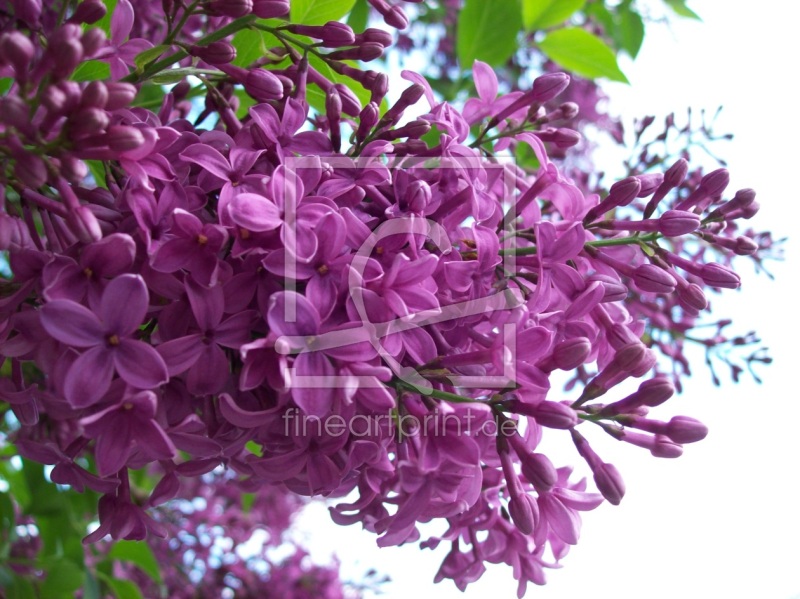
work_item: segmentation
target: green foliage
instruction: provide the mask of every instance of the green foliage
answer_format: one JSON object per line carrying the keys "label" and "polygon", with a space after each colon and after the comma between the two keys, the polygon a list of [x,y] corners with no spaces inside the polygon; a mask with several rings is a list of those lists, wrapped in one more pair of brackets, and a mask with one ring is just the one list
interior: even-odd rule
{"label": "green foliage", "polygon": [[480,60],[494,66],[504,63],[515,51],[517,47],[516,33],[522,28],[522,17],[518,0],[466,0],[464,8],[459,15],[458,22],[457,52],[462,68],[470,69],[475,59]]}
{"label": "green foliage", "polygon": [[244,68],[248,67],[254,62],[264,56],[270,48],[280,46],[280,42],[272,33],[257,29],[243,29],[235,34],[233,38],[232,43],[238,54],[232,64]]}
{"label": "green foliage", "polygon": [[110,77],[110,67],[107,63],[96,60],[89,60],[82,63],[71,75],[70,79],[77,82],[100,80],[108,80]]}
{"label": "green foliage", "polygon": [[340,19],[346,15],[354,6],[356,0],[292,0],[290,11],[290,19],[292,23],[312,25],[320,25],[330,21],[335,21]]}
{"label": "green foliage", "polygon": [[169,47],[164,45],[159,45],[144,51],[139,54],[134,58],[134,62],[138,71],[144,71],[145,67],[159,58]]}
{"label": "green foliage", "polygon": [[566,28],[553,31],[540,41],[538,46],[541,51],[552,60],[566,69],[584,77],[591,79],[603,77],[613,80],[628,83],[627,79],[620,69],[613,51],[598,37],[580,28]]}
{"label": "green foliage", "polygon": [[546,29],[563,23],[584,6],[586,0],[523,0],[522,9],[523,22],[526,29],[531,30]]}
{"label": "green foliage", "polygon": [[134,564],[152,579],[156,583],[161,584],[162,580],[161,575],[157,561],[151,549],[147,544],[134,541],[123,541],[116,542],[109,553],[109,558],[117,560],[130,562]]}
{"label": "green foliage", "polygon": [[108,37],[110,37],[111,21],[112,16],[117,4],[118,0],[104,0],[104,3],[107,10],[106,15],[99,21],[92,26],[94,27],[98,27],[104,31]]}
{"label": "green foliage", "polygon": [[678,15],[686,18],[690,18],[696,20],[703,20],[695,12],[686,5],[686,0],[664,0],[667,5]]}

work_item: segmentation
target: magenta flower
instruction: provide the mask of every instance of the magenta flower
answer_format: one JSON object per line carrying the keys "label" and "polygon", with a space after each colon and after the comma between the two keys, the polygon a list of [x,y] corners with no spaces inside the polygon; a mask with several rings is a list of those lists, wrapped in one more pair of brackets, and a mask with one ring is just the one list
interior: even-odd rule
{"label": "magenta flower", "polygon": [[132,337],[144,320],[148,307],[148,293],[143,279],[137,275],[126,274],[115,278],[108,284],[99,301],[98,315],[78,303],[68,300],[54,300],[43,306],[40,312],[42,324],[49,334],[66,345],[87,350],[80,355],[70,368],[64,383],[64,395],[74,408],[84,408],[97,402],[109,388],[115,372],[127,383],[138,389],[154,389],[168,380],[167,368],[162,358],[151,345]]}

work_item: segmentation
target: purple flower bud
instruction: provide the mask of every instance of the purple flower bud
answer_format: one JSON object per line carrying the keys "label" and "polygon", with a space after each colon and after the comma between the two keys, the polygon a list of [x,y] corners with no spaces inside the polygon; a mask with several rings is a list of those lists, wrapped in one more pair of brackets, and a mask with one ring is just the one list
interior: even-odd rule
{"label": "purple flower bud", "polygon": [[655,293],[670,293],[674,291],[676,286],[676,280],[669,272],[664,269],[652,264],[643,264],[634,269],[633,274],[633,280],[637,287],[643,291]]}
{"label": "purple flower bud", "polygon": [[88,167],[84,161],[72,155],[62,155],[60,159],[60,165],[59,172],[69,181],[76,185],[85,179],[88,174]]}
{"label": "purple flower bud", "polygon": [[734,252],[738,255],[751,255],[755,253],[759,248],[758,244],[750,238],[742,236],[736,237],[736,244],[734,248]]}
{"label": "purple flower bud", "polygon": [[730,180],[730,175],[728,170],[724,168],[720,168],[704,176],[701,180],[699,188],[702,188],[707,196],[714,197],[721,195],[724,190],[727,186]]}
{"label": "purple flower bud", "polygon": [[528,409],[520,412],[532,417],[542,426],[555,429],[569,429],[578,424],[578,418],[577,413],[571,407],[559,402],[553,401],[542,401],[538,403],[530,406],[525,405]]}
{"label": "purple flower bud", "polygon": [[675,416],[669,422],[666,427],[665,433],[673,442],[683,444],[697,442],[705,438],[708,433],[708,428],[701,422],[693,418],[685,416]]}
{"label": "purple flower bud", "polygon": [[741,281],[739,276],[734,272],[728,268],[717,263],[710,263],[703,265],[700,275],[704,283],[712,287],[721,288],[736,289],[741,286]]}
{"label": "purple flower bud", "polygon": [[337,89],[333,85],[327,91],[325,100],[326,114],[329,120],[334,120],[338,122],[341,117],[342,109],[342,101]]}
{"label": "purple flower bud", "polygon": [[101,109],[97,108],[85,108],[71,115],[69,119],[69,134],[72,139],[76,139],[101,132],[109,125],[109,118],[108,113]]}
{"label": "purple flower bud", "polygon": [[663,182],[665,176],[661,173],[650,173],[652,174],[637,175],[636,178],[641,182],[641,188],[637,196],[637,197],[642,198],[647,197],[654,193]]}
{"label": "purple flower bud", "polygon": [[84,89],[81,96],[80,105],[81,108],[98,108],[102,109],[106,107],[109,96],[108,89],[104,83],[100,81],[92,81]]}
{"label": "purple flower bud", "polygon": [[54,76],[59,79],[65,79],[69,77],[82,60],[84,55],[84,50],[80,40],[75,38],[68,38],[59,41],[48,47],[48,54],[53,64],[51,71]]}
{"label": "purple flower bud", "polygon": [[80,206],[68,212],[67,218],[67,222],[72,233],[76,235],[80,241],[87,244],[98,241],[103,237],[102,232],[99,224],[96,218],[88,206]]}
{"label": "purple flower bud", "polygon": [[330,21],[321,26],[297,25],[291,25],[286,28],[293,33],[310,37],[320,40],[324,46],[331,47],[337,47],[353,45],[356,39],[352,29],[346,24],[334,21]]}
{"label": "purple flower bud", "polygon": [[419,214],[421,214],[431,201],[432,193],[430,186],[425,181],[415,180],[409,186],[406,192],[407,203],[410,211]]}
{"label": "purple flower bud", "polygon": [[538,517],[538,505],[534,499],[526,493],[511,497],[509,501],[509,513],[515,525],[523,534],[528,535],[532,534]]}
{"label": "purple flower bud", "polygon": [[289,0],[253,0],[252,12],[257,16],[261,18],[266,19],[285,16],[289,12],[290,8]]}
{"label": "purple flower bud", "polygon": [[370,101],[374,102],[379,105],[388,92],[389,86],[389,77],[382,73],[379,73],[371,87],[371,96]]}
{"label": "purple flower bud", "polygon": [[227,64],[233,61],[236,57],[236,50],[230,42],[222,41],[216,41],[204,46],[195,45],[191,47],[191,54],[211,65],[216,65]]}
{"label": "purple flower bud", "polygon": [[359,115],[359,125],[356,133],[357,139],[365,139],[369,133],[370,130],[377,124],[379,117],[379,109],[377,104],[370,102],[362,110]]}
{"label": "purple flower bud", "polygon": [[641,342],[635,342],[622,347],[615,355],[614,360],[622,371],[629,373],[635,377],[639,377],[643,375],[653,367],[657,361],[656,354]]}
{"label": "purple flower bud", "polygon": [[708,301],[700,287],[695,284],[686,284],[684,285],[680,285],[678,291],[678,297],[680,305],[691,310],[698,311],[698,312],[706,309],[708,305]]}
{"label": "purple flower bud", "polygon": [[355,37],[358,43],[367,42],[372,42],[380,44],[382,46],[387,47],[391,45],[393,41],[393,36],[388,32],[380,29],[372,28],[368,28],[362,33]]}
{"label": "purple flower bud", "polygon": [[409,23],[408,19],[403,10],[397,6],[393,6],[387,11],[382,13],[386,24],[401,30],[406,28]]}
{"label": "purple flower bud", "polygon": [[102,29],[94,27],[96,28],[88,28],[81,37],[81,44],[83,48],[84,57],[89,58],[93,57],[106,45],[107,39],[105,32]]}
{"label": "purple flower bud", "polygon": [[601,410],[600,414],[604,416],[614,416],[632,412],[641,406],[654,407],[663,403],[673,396],[675,391],[674,385],[665,377],[659,376],[645,381],[641,383],[637,391],[622,399],[606,406]]}
{"label": "purple flower bud", "polygon": [[284,86],[280,79],[271,72],[264,69],[253,69],[248,72],[244,82],[244,86],[247,93],[257,100],[263,102],[271,100],[278,100],[284,97]]}
{"label": "purple flower bud", "polygon": [[642,182],[638,177],[632,176],[616,182],[611,187],[608,195],[602,203],[608,203],[609,209],[621,206],[626,206],[632,202],[639,194],[642,188]]}
{"label": "purple flower bud", "polygon": [[380,58],[383,54],[384,47],[377,43],[371,42],[367,42],[359,46],[346,49],[333,51],[328,54],[328,58],[334,60],[360,60],[364,62],[368,62]]}
{"label": "purple flower bud", "polygon": [[33,189],[41,187],[46,182],[47,176],[47,169],[45,164],[41,157],[26,151],[22,151],[14,155],[15,160],[14,171],[15,177],[25,185]]}
{"label": "purple flower bud", "polygon": [[552,356],[555,366],[560,369],[569,371],[574,369],[585,362],[591,352],[592,346],[588,338],[584,337],[574,337],[560,342],[555,346]]}
{"label": "purple flower bud", "polygon": [[21,131],[25,131],[30,128],[30,109],[27,103],[23,99],[16,95],[8,95],[0,99],[0,121],[7,125],[14,127]]}
{"label": "purple flower bud", "polygon": [[541,493],[549,492],[553,488],[557,482],[558,474],[550,459],[546,455],[539,453],[525,453],[520,456],[521,466],[521,471],[524,477]]}
{"label": "purple flower bud", "polygon": [[427,133],[431,130],[431,126],[428,121],[421,119],[417,119],[401,127],[394,129],[385,131],[378,136],[377,139],[393,140],[403,138],[407,138],[418,139]]}
{"label": "purple flower bud", "polygon": [[32,29],[36,28],[42,12],[42,0],[13,0],[14,16],[18,19],[26,23]]}
{"label": "purple flower bud", "polygon": [[21,80],[26,80],[28,71],[35,52],[35,47],[28,37],[17,31],[14,31],[0,36],[0,63],[5,62],[9,63],[13,67],[16,74]]}
{"label": "purple flower bud", "polygon": [[244,16],[251,13],[253,9],[253,0],[211,0],[208,5],[208,10],[212,13],[218,15],[236,18]]}
{"label": "purple flower bud", "polygon": [[69,21],[70,23],[87,24],[91,24],[95,23],[101,19],[106,15],[107,10],[102,0],[83,0],[77,7]]}
{"label": "purple flower bud", "polygon": [[361,110],[361,104],[358,98],[346,85],[337,83],[333,86],[337,91],[340,97],[342,104],[341,112],[342,112],[351,116],[358,116]]}
{"label": "purple flower bud", "polygon": [[600,302],[611,302],[622,301],[627,297],[629,290],[619,279],[608,275],[596,274],[586,279],[589,283],[597,281],[601,283],[603,287],[603,296]]}
{"label": "purple flower bud", "polygon": [[659,230],[664,236],[675,237],[693,232],[700,226],[701,220],[699,216],[695,213],[681,210],[667,210],[658,220],[658,226]]}
{"label": "purple flower bud", "polygon": [[135,86],[129,83],[119,82],[106,82],[106,86],[108,93],[108,99],[106,105],[106,109],[110,111],[129,106],[133,101],[137,94],[137,90]]}
{"label": "purple flower bud", "polygon": [[686,159],[680,158],[664,173],[664,180],[662,185],[672,189],[680,185],[685,179],[688,173],[688,163]]}
{"label": "purple flower bud", "polygon": [[112,125],[108,127],[105,140],[108,147],[117,152],[124,152],[136,149],[145,143],[145,139],[140,130],[135,127],[123,125]]}
{"label": "purple flower bud", "polygon": [[613,505],[619,505],[625,493],[625,485],[621,475],[614,465],[609,463],[603,463],[598,467],[593,469],[593,478],[598,489],[605,499]]}
{"label": "purple flower bud", "polygon": [[679,444],[675,443],[670,439],[664,435],[656,435],[654,444],[650,451],[654,457],[673,459],[681,456],[683,452],[683,447]]}
{"label": "purple flower bud", "polygon": [[581,139],[581,134],[574,130],[566,128],[557,128],[552,140],[556,147],[561,148],[569,148],[579,143]]}
{"label": "purple flower bud", "polygon": [[566,89],[569,84],[570,78],[566,73],[549,73],[538,77],[534,80],[532,88],[532,102],[545,103],[556,97]]}

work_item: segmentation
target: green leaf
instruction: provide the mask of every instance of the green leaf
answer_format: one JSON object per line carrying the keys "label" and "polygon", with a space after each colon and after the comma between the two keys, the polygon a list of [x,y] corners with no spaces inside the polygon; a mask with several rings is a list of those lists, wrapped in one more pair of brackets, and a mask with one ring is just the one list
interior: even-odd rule
{"label": "green leaf", "polygon": [[297,24],[316,25],[322,25],[329,21],[337,21],[346,15],[354,6],[356,0],[292,0],[290,11],[290,21]]}
{"label": "green leaf", "polygon": [[41,595],[48,598],[65,597],[73,597],[75,591],[81,587],[85,578],[83,569],[71,561],[66,559],[62,559],[52,563],[48,569],[47,576],[41,590]]}
{"label": "green leaf", "polygon": [[6,599],[37,599],[37,594],[31,581],[19,575],[15,575],[13,584],[4,590]]}
{"label": "green leaf", "polygon": [[110,558],[133,563],[149,576],[155,582],[161,585],[162,581],[158,563],[152,551],[146,543],[134,541],[126,541],[122,540],[115,543],[108,555]]}
{"label": "green leaf", "polygon": [[2,77],[0,80],[0,95],[5,94],[10,88],[14,82],[13,78],[9,77]]}
{"label": "green leaf", "polygon": [[118,599],[144,599],[140,589],[137,584],[129,580],[123,579],[118,579],[113,577],[100,574],[100,578],[107,584]]}
{"label": "green leaf", "polygon": [[517,46],[516,35],[522,24],[522,17],[517,0],[467,0],[458,18],[457,52],[462,68],[470,69],[475,59],[480,60],[494,66],[504,63],[514,52]]}
{"label": "green leaf", "polygon": [[106,172],[102,161],[96,160],[87,160],[85,161],[96,185],[104,189],[108,189],[106,181]]}
{"label": "green leaf", "polygon": [[62,514],[64,510],[62,498],[55,485],[47,480],[44,475],[44,467],[40,464],[29,460],[23,459],[23,471],[31,497],[30,503],[27,507],[27,513],[37,516],[49,516]]}
{"label": "green leaf", "polygon": [[559,25],[565,21],[584,6],[586,0],[523,0],[522,11],[523,21],[524,25],[527,30],[540,30]]}
{"label": "green leaf", "polygon": [[137,70],[143,71],[148,64],[158,59],[170,46],[160,45],[144,51],[137,55],[134,60]]}
{"label": "green leaf", "polygon": [[619,7],[618,18],[619,16],[619,24],[613,36],[619,48],[623,50],[632,58],[636,58],[641,48],[645,34],[645,26],[642,18],[638,13],[623,5]]}
{"label": "green leaf", "polygon": [[678,15],[683,17],[701,21],[701,17],[686,5],[686,0],[664,0],[667,5]]}
{"label": "green leaf", "polygon": [[628,83],[627,79],[620,69],[613,51],[599,38],[580,28],[566,28],[550,32],[539,44],[540,50],[552,60],[566,69],[584,77],[591,79],[603,77],[616,81]]}
{"label": "green leaf", "polygon": [[233,38],[232,43],[237,52],[237,56],[231,64],[245,68],[249,66],[255,61],[263,57],[270,48],[281,46],[280,41],[271,32],[255,29],[243,29],[236,33]]}
{"label": "green leaf", "polygon": [[369,15],[369,7],[366,0],[357,0],[347,19],[347,23],[356,33],[363,32],[368,27]]}
{"label": "green leaf", "polygon": [[73,81],[79,82],[99,80],[105,80],[110,78],[110,66],[106,63],[95,60],[88,60],[79,65],[70,78]]}

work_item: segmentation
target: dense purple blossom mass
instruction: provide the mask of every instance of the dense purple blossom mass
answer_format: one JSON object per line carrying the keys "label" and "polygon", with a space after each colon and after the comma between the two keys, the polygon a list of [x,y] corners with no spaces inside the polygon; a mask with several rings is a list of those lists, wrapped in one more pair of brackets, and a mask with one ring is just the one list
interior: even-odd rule
{"label": "dense purple blossom mass", "polygon": [[[332,499],[331,518],[340,525],[359,524],[377,536],[377,545],[449,546],[436,581],[449,577],[462,589],[482,575],[486,563],[508,563],[523,593],[528,582],[540,584],[579,539],[581,514],[606,500],[618,505],[626,492],[621,473],[590,445],[602,433],[670,459],[708,432],[693,418],[652,419],[648,412],[669,399],[690,369],[681,346],[709,307],[708,292],[740,287],[731,257],[758,254],[759,237],[740,223],[759,210],[752,189],[730,193],[724,168],[699,176],[682,157],[659,172],[634,173],[601,191],[574,164],[561,160],[582,137],[572,128],[578,106],[561,98],[571,78],[560,71],[543,74],[528,88],[501,95],[493,68],[478,60],[472,69],[477,96],[459,105],[439,101],[422,75],[404,70],[403,81],[354,65],[381,57],[393,36],[378,28],[356,33],[345,24],[288,25],[289,2],[280,0],[215,0],[193,5],[192,14],[173,2],[118,1],[107,34],[89,24],[106,14],[102,1],[86,0],[62,14],[34,0],[17,0],[0,36],[0,76],[11,80],[0,109],[4,178],[0,243],[13,273],[0,298],[0,350],[9,371],[0,391],[19,423],[15,442],[23,456],[55,467],[52,480],[100,492],[99,525],[84,542],[176,534],[148,513],[223,465],[232,487],[266,498],[278,492]],[[570,437],[594,485],[536,449],[545,428]],[[247,28],[270,35],[277,45],[251,65],[235,66],[230,35]],[[150,498],[134,496],[128,473],[145,468],[164,476]],[[369,0],[389,26],[403,28],[409,21],[398,4]],[[174,86],[153,105],[142,97],[150,82]],[[534,169],[514,163],[509,152],[524,146],[536,159]],[[422,538],[419,523],[447,521],[441,537]],[[73,73],[108,64],[108,78],[85,81]],[[266,596],[306,596],[280,592],[277,569]],[[561,372],[571,379],[566,392],[551,385]],[[205,98],[198,119],[191,98]]]}

